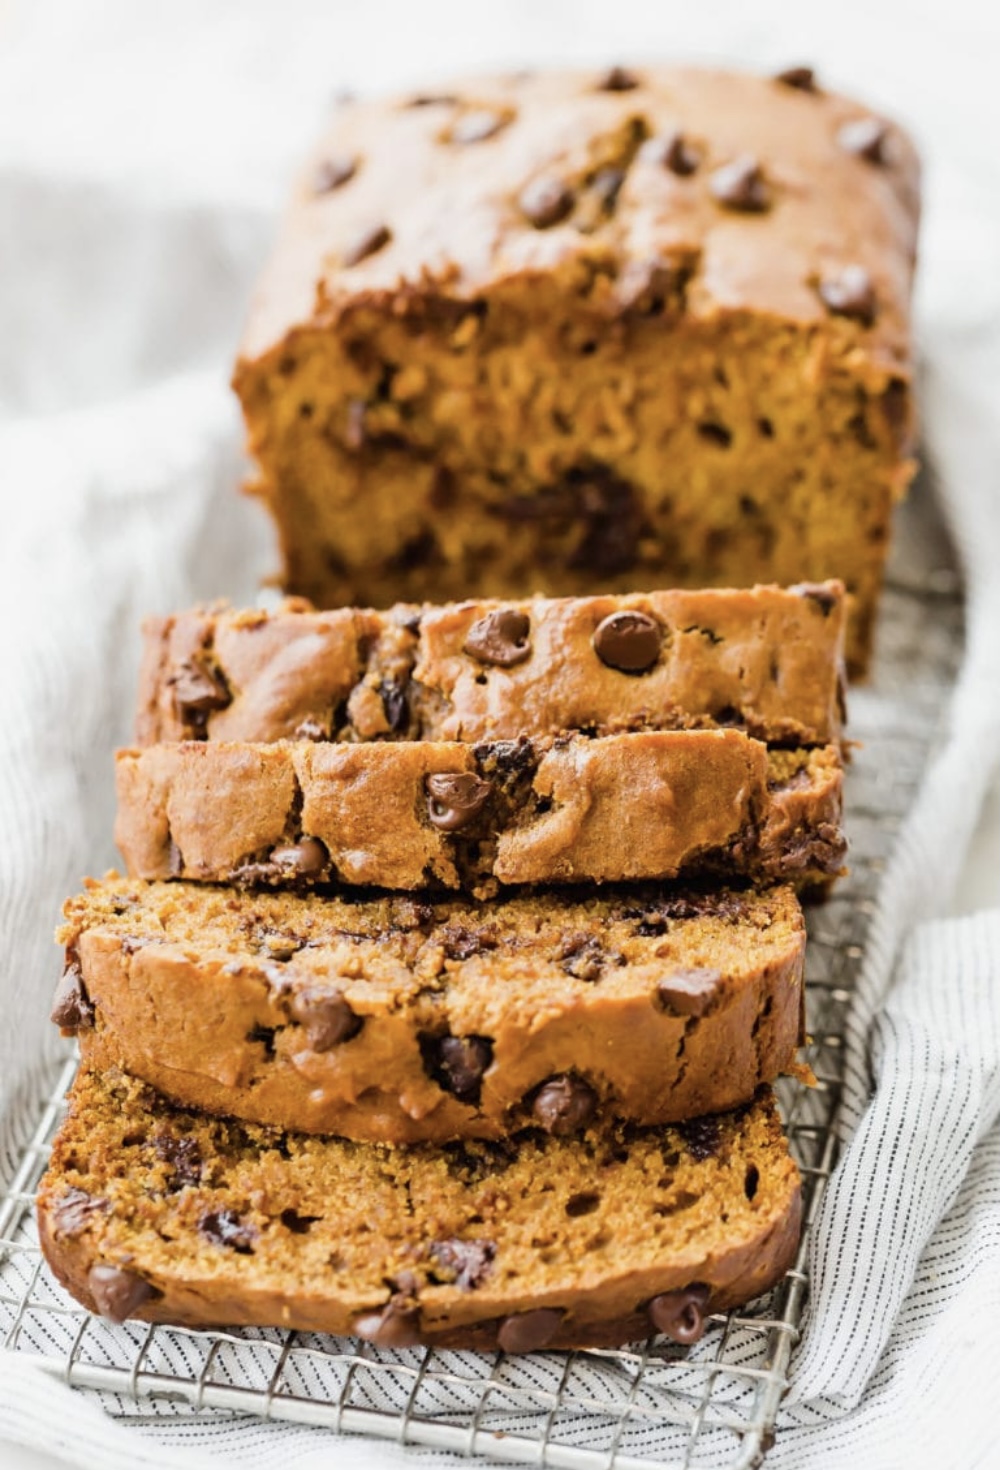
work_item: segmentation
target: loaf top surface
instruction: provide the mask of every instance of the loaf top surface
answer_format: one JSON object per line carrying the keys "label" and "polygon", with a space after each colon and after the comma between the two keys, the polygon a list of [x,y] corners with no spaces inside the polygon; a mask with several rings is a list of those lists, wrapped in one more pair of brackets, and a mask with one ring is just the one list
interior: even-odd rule
{"label": "loaf top surface", "polygon": [[543,276],[576,302],[574,310],[617,318],[636,308],[657,272],[682,280],[686,316],[706,320],[741,311],[823,329],[841,352],[860,349],[860,360],[906,366],[909,351],[908,308],[918,213],[919,161],[902,129],[821,85],[720,70],[643,66],[468,79],[422,95],[340,104],[298,186],[275,254],[261,284],[240,355],[248,363],[283,342],[295,327],[332,325],[358,306],[406,312],[430,303],[464,303]]}

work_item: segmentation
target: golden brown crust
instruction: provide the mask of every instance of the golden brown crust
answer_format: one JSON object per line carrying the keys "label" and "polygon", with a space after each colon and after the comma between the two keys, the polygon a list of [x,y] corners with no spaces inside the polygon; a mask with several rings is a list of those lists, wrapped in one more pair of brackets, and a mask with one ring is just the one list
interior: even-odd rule
{"label": "golden brown crust", "polygon": [[[305,733],[316,739],[417,738],[474,742],[585,729],[602,734],[629,728],[685,728],[718,722],[741,726],[758,739],[806,745],[834,742],[839,738],[845,608],[842,583],[816,585],[666,592],[570,599],[474,600],[437,607],[402,607],[383,613],[347,609],[319,612],[299,598],[272,612],[203,608],[147,621],[136,736],[138,746],[189,738],[269,742]],[[516,641],[496,631],[505,621],[518,629]],[[634,630],[629,651],[628,614]],[[191,687],[196,670],[203,683]]]}
{"label": "golden brown crust", "polygon": [[[547,1080],[571,1074],[585,1082],[599,1111],[648,1125],[734,1108],[795,1063],[799,1040],[805,934],[801,911],[791,890],[678,892],[650,885],[586,895],[546,892],[478,905],[460,899],[419,904],[407,898],[336,899],[277,893],[238,894],[202,885],[131,882],[109,878],[68,903],[60,939],[85,988],[92,1013],[77,1032],[85,1062],[94,1067],[122,1066],[180,1104],[274,1125],[391,1143],[501,1136],[537,1121],[531,1104]],[[441,1039],[469,1037],[486,1043],[482,1071],[464,1080],[439,1066]]]}
{"label": "golden brown crust", "polygon": [[347,744],[184,742],[118,752],[116,838],[131,877],[312,885],[322,881],[410,890],[438,886],[490,896],[499,884],[613,882],[705,872],[824,884],[842,870],[844,843],[840,826],[842,773],[836,747],[772,752],[740,731],[715,729],[467,745],[441,742]]}
{"label": "golden brown crust", "polygon": [[[385,1345],[419,1341],[442,1346],[509,1347],[615,1344],[650,1333],[649,1306],[666,1293],[702,1286],[705,1310],[721,1310],[767,1290],[791,1264],[799,1235],[799,1182],[768,1091],[742,1111],[674,1129],[623,1131],[617,1124],[593,1129],[572,1141],[523,1135],[511,1146],[478,1143],[399,1150],[277,1132],[179,1112],[119,1073],[102,1078],[82,1072],[38,1196],[39,1233],[46,1258],[60,1281],[90,1310],[194,1326],[256,1324],[347,1334],[360,1331]],[[544,1344],[503,1326],[548,1311]]]}

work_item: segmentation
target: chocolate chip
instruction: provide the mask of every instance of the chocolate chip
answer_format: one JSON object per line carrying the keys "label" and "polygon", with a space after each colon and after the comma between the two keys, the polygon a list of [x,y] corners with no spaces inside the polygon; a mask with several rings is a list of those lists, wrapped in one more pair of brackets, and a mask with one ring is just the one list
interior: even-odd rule
{"label": "chocolate chip", "polygon": [[191,1137],[178,1138],[170,1134],[159,1134],[153,1140],[153,1146],[158,1157],[174,1170],[174,1188],[179,1188],[200,1183],[202,1171],[202,1156],[197,1141]]}
{"label": "chocolate chip", "polygon": [[460,99],[456,94],[442,93],[434,94],[417,94],[407,100],[402,106],[409,108],[421,108],[440,105],[456,105]]}
{"label": "chocolate chip", "polygon": [[89,1029],[94,1025],[95,1009],[88,995],[78,964],[71,962],[67,966],[57,986],[50,1015],[51,1021],[67,1033],[74,1033],[79,1029]]}
{"label": "chocolate chip", "polygon": [[489,1240],[470,1240],[450,1239],[432,1243],[430,1253],[438,1264],[452,1279],[452,1284],[462,1290],[473,1290],[480,1286],[489,1273],[496,1254],[496,1244]]}
{"label": "chocolate chip", "polygon": [[837,143],[846,151],[875,164],[883,164],[887,163],[886,148],[889,132],[886,125],[876,117],[866,117],[847,122],[837,132]]}
{"label": "chocolate chip", "polygon": [[676,970],[658,983],[655,994],[659,1008],[676,1015],[687,1017],[700,1017],[705,1014],[716,997],[722,984],[722,977],[719,971],[708,967]]}
{"label": "chocolate chip", "polygon": [[498,1332],[498,1345],[505,1352],[511,1354],[527,1353],[543,1349],[552,1341],[561,1326],[563,1315],[561,1311],[553,1309],[538,1309],[504,1318]]}
{"label": "chocolate chip", "polygon": [[607,958],[606,952],[598,939],[594,935],[583,934],[567,937],[563,943],[560,956],[561,968],[568,974],[581,981],[596,982],[601,978]]}
{"label": "chocolate chip", "polygon": [[132,1271],[105,1264],[98,1264],[91,1267],[87,1280],[89,1292],[100,1315],[117,1323],[123,1323],[156,1294],[154,1288],[144,1279]]}
{"label": "chocolate chip", "polygon": [[434,773],[425,778],[425,788],[428,800],[428,816],[432,825],[442,831],[457,831],[469,824],[484,807],[492,792],[491,784],[470,773]]}
{"label": "chocolate chip", "polygon": [[539,229],[545,229],[557,224],[566,218],[573,208],[574,198],[570,189],[558,178],[543,175],[529,182],[522,190],[518,201],[521,211],[532,225]]}
{"label": "chocolate chip", "polygon": [[563,1074],[545,1082],[535,1095],[532,1105],[532,1112],[537,1122],[550,1134],[558,1137],[567,1136],[585,1127],[593,1118],[597,1105],[597,1095],[587,1083],[571,1074]]}
{"label": "chocolate chip", "polygon": [[796,594],[813,602],[818,606],[824,617],[828,617],[838,604],[839,599],[829,588],[822,584],[806,583],[799,583],[792,589]]}
{"label": "chocolate chip", "polygon": [[718,1120],[714,1116],[708,1115],[678,1123],[676,1126],[693,1158],[697,1161],[703,1161],[717,1153],[721,1139]]}
{"label": "chocolate chip", "polygon": [[497,608],[478,619],[470,627],[462,650],[483,663],[511,667],[527,659],[532,651],[529,638],[530,620],[526,614],[513,608]]}
{"label": "chocolate chip", "polygon": [[295,728],[294,739],[308,740],[316,742],[330,740],[330,731],[314,718],[309,717],[303,721]]}
{"label": "chocolate chip", "polygon": [[837,274],[824,277],[819,281],[818,294],[823,302],[832,313],[856,320],[867,326],[872,324],[877,313],[877,304],[874,288],[868,272],[860,265],[848,265]]}
{"label": "chocolate chip", "polygon": [[357,170],[357,159],[345,156],[326,159],[318,165],[313,180],[313,189],[316,194],[328,193],[336,190],[353,178]]}
{"label": "chocolate chip", "polygon": [[382,680],[379,690],[385,717],[391,731],[396,733],[407,725],[409,717],[408,697],[406,687],[392,680]]}
{"label": "chocolate chip", "polygon": [[448,959],[463,961],[485,950],[495,949],[497,945],[495,934],[486,929],[471,930],[459,925],[453,925],[444,930],[441,937],[445,955]]}
{"label": "chocolate chip", "polygon": [[606,72],[597,84],[596,89],[611,92],[623,92],[636,89],[640,84],[640,80],[634,73],[623,67],[615,65]]}
{"label": "chocolate chip", "polygon": [[444,1091],[451,1093],[463,1102],[478,1103],[484,1074],[492,1062],[493,1048],[489,1038],[477,1036],[459,1037],[450,1035],[432,1036],[424,1035],[418,1039],[426,1070]]}
{"label": "chocolate chip", "polygon": [[651,1301],[647,1310],[650,1322],[655,1330],[682,1344],[692,1344],[700,1340],[705,1330],[706,1310],[710,1295],[710,1287],[701,1283],[694,1283],[684,1288],[661,1294]]}
{"label": "chocolate chip", "polygon": [[792,66],[776,74],[774,80],[784,85],[797,90],[812,92],[817,91],[814,68],[806,66]]}
{"label": "chocolate chip", "polygon": [[232,701],[232,696],[225,678],[220,669],[209,663],[205,656],[195,657],[183,664],[173,678],[173,697],[175,709],[179,718],[200,727],[206,723],[208,714],[213,711],[226,708]]}
{"label": "chocolate chip", "polygon": [[384,248],[392,238],[392,233],[389,227],[382,222],[369,227],[356,236],[347,246],[342,253],[341,262],[344,267],[351,267]]}
{"label": "chocolate chip", "polygon": [[322,989],[318,987],[306,987],[293,994],[289,1007],[291,1017],[305,1029],[307,1045],[314,1053],[323,1053],[357,1035],[363,1027],[363,1018],[356,1015],[339,989]]}
{"label": "chocolate chip", "polygon": [[258,1231],[250,1222],[245,1221],[232,1209],[224,1209],[214,1212],[206,1213],[199,1219],[198,1226],[201,1233],[215,1243],[229,1248],[240,1254],[252,1254]]}
{"label": "chocolate chip", "polygon": [[660,625],[650,616],[638,611],[625,610],[611,614],[603,619],[595,631],[592,642],[599,659],[607,666],[626,673],[637,674],[648,671],[656,664],[660,652],[662,636]]}
{"label": "chocolate chip", "polygon": [[750,156],[743,156],[715,170],[710,177],[709,188],[714,198],[723,206],[740,212],[764,212],[771,206],[771,194],[758,162]]}
{"label": "chocolate chip", "polygon": [[640,156],[644,161],[660,166],[679,176],[689,176],[697,170],[701,161],[701,154],[685,138],[679,129],[671,132],[648,139],[641,147]]}
{"label": "chocolate chip", "polygon": [[319,839],[312,837],[303,837],[297,843],[276,848],[271,852],[269,861],[284,875],[299,877],[314,877],[322,873],[329,863],[329,854],[325,846]]}
{"label": "chocolate chip", "polygon": [[70,1238],[75,1238],[86,1230],[96,1215],[106,1213],[110,1208],[109,1201],[104,1198],[91,1195],[85,1191],[78,1188],[70,1188],[55,1204],[52,1210],[54,1230],[58,1235]]}
{"label": "chocolate chip", "polygon": [[453,123],[448,134],[448,141],[461,145],[471,144],[487,140],[501,130],[509,119],[504,114],[491,109],[477,108],[465,112]]}
{"label": "chocolate chip", "polygon": [[622,169],[611,166],[607,166],[600,169],[595,173],[588,186],[589,191],[601,206],[609,210],[613,207],[626,175]]}
{"label": "chocolate chip", "polygon": [[394,1298],[380,1311],[359,1316],[353,1323],[353,1332],[359,1337],[381,1347],[399,1348],[413,1346],[420,1342],[419,1318],[419,1307],[407,1299],[398,1300]]}
{"label": "chocolate chip", "polygon": [[277,1028],[264,1026],[255,1023],[246,1034],[245,1039],[252,1044],[261,1044],[264,1048],[265,1054],[269,1059],[275,1055],[274,1040]]}

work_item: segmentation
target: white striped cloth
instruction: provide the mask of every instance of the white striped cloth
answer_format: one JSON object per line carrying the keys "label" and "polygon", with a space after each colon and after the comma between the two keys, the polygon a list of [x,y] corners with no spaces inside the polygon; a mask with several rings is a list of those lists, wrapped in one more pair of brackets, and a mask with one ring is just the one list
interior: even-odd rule
{"label": "white striped cloth", "polygon": [[[221,593],[247,600],[273,557],[263,524],[231,489],[240,476],[239,428],[224,382],[239,319],[291,166],[304,147],[325,99],[344,83],[368,88],[468,64],[685,53],[762,65],[814,59],[831,78],[903,113],[915,126],[931,162],[921,297],[926,437],[967,577],[970,638],[944,749],[926,780],[882,884],[848,1039],[843,1155],[813,1230],[811,1304],[769,1463],[785,1469],[1000,1463],[993,1380],[1000,1344],[1000,912],[951,917],[956,885],[1000,752],[1000,121],[995,79],[996,25],[968,0],[957,0],[941,15],[928,3],[806,7],[779,0],[675,9],[622,0],[607,15],[566,3],[495,3],[476,10],[443,1],[352,8],[254,0],[148,7],[112,0],[86,8],[39,0],[0,17],[11,33],[0,63],[0,802],[0,1169],[54,1040],[45,1016],[57,959],[49,938],[61,899],[86,873],[112,863],[110,748],[127,737],[139,615]],[[0,1375],[0,1436],[87,1466],[292,1467],[453,1463],[448,1456],[355,1440],[253,1420],[132,1417],[123,1423],[5,1354]]]}

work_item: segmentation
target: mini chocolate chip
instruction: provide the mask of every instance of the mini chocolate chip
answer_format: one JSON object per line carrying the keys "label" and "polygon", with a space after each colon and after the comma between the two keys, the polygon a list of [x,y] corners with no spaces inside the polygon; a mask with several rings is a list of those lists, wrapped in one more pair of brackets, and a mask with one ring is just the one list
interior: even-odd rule
{"label": "mini chocolate chip", "polygon": [[597,83],[597,90],[613,92],[623,92],[636,89],[640,84],[639,78],[632,72],[622,66],[616,65],[609,69]]}
{"label": "mini chocolate chip", "polygon": [[155,1295],[154,1288],[143,1278],[134,1272],[110,1265],[96,1263],[89,1271],[87,1281],[89,1291],[98,1312],[101,1316],[117,1323],[122,1323],[134,1314],[136,1310]]}
{"label": "mini chocolate chip", "polygon": [[722,977],[719,971],[708,967],[676,970],[659,982],[655,993],[657,1002],[660,1008],[676,1015],[687,1017],[699,1017],[704,1015],[717,995],[722,983]]}
{"label": "mini chocolate chip", "polygon": [[470,773],[434,773],[425,778],[425,788],[428,800],[428,816],[432,825],[442,831],[456,831],[468,825],[485,806],[492,792],[491,784]]}
{"label": "mini chocolate chip", "polygon": [[721,1140],[718,1120],[713,1116],[707,1115],[678,1123],[676,1126],[693,1158],[697,1161],[703,1161],[717,1153]]}
{"label": "mini chocolate chip", "polygon": [[461,145],[471,144],[487,140],[501,130],[508,120],[504,114],[487,108],[477,108],[465,112],[453,123],[448,134],[448,141]]}
{"label": "mini chocolate chip", "polygon": [[561,1326],[563,1315],[559,1310],[542,1308],[507,1317],[502,1321],[498,1333],[498,1345],[505,1352],[511,1354],[527,1353],[543,1349],[552,1341]]}
{"label": "mini chocolate chip", "polygon": [[544,1083],[533,1098],[532,1111],[537,1122],[550,1134],[558,1137],[567,1136],[585,1127],[593,1118],[597,1105],[597,1096],[593,1089],[581,1079],[570,1074],[562,1074]]}
{"label": "mini chocolate chip", "polygon": [[409,710],[406,687],[392,680],[382,680],[379,690],[386,720],[392,732],[397,733],[408,724]]}
{"label": "mini chocolate chip", "polygon": [[417,1345],[420,1341],[419,1318],[419,1307],[409,1301],[392,1299],[381,1311],[365,1314],[354,1320],[353,1329],[355,1335],[380,1347],[400,1348]]}
{"label": "mini chocolate chip", "polygon": [[570,189],[558,178],[543,175],[529,182],[521,191],[518,202],[522,212],[531,224],[540,230],[556,225],[566,218],[573,208],[574,198]]}
{"label": "mini chocolate chip", "polygon": [[153,1146],[158,1157],[174,1171],[174,1188],[178,1189],[188,1185],[200,1184],[202,1169],[202,1156],[197,1141],[191,1137],[178,1138],[171,1134],[160,1134],[153,1138]]}
{"label": "mini chocolate chip", "polygon": [[563,943],[560,956],[561,968],[568,974],[582,981],[595,982],[601,978],[607,958],[603,945],[594,935],[581,934],[567,937]]}
{"label": "mini chocolate chip", "polygon": [[700,1340],[705,1330],[706,1310],[710,1295],[710,1287],[701,1283],[693,1283],[687,1287],[661,1294],[650,1302],[647,1310],[650,1322],[655,1330],[682,1344],[692,1344]]}
{"label": "mini chocolate chip", "polygon": [[392,240],[392,233],[389,227],[382,222],[369,227],[357,235],[342,252],[341,262],[344,267],[351,267],[384,248]]}
{"label": "mini chocolate chip", "polygon": [[529,638],[530,620],[526,614],[513,608],[497,608],[478,619],[470,627],[462,650],[484,663],[507,667],[513,666],[527,659],[532,651]]}
{"label": "mini chocolate chip", "polygon": [[887,160],[885,147],[889,133],[887,126],[876,117],[865,117],[845,123],[837,132],[837,143],[846,151],[874,164],[885,164]]}
{"label": "mini chocolate chip", "polygon": [[814,68],[799,65],[787,68],[776,74],[774,80],[793,89],[810,92],[817,91]]}
{"label": "mini chocolate chip", "polygon": [[483,1076],[492,1061],[493,1050],[492,1043],[488,1038],[477,1036],[460,1037],[448,1035],[441,1037],[421,1036],[419,1042],[426,1069],[443,1090],[451,1093],[462,1102],[478,1103]]}
{"label": "mini chocolate chip", "polygon": [[854,319],[866,326],[872,325],[877,313],[877,304],[874,288],[867,270],[857,264],[844,267],[838,274],[824,277],[819,282],[818,293],[823,302],[832,313]]}
{"label": "mini chocolate chip", "polygon": [[65,970],[57,986],[50,1015],[51,1021],[67,1033],[73,1033],[79,1029],[89,1029],[94,1025],[95,1009],[88,995],[79,966],[71,962]]}
{"label": "mini chocolate chip", "polygon": [[93,1196],[81,1189],[72,1187],[55,1204],[52,1211],[54,1229],[58,1235],[73,1238],[84,1232],[96,1215],[106,1213],[110,1208],[110,1202],[102,1197]]}
{"label": "mini chocolate chip", "polygon": [[660,652],[662,635],[660,625],[650,616],[642,612],[625,610],[611,614],[603,619],[595,631],[592,642],[598,657],[607,666],[626,673],[637,674],[648,671],[656,664]]}
{"label": "mini chocolate chip", "polygon": [[644,161],[661,166],[679,176],[688,176],[695,173],[701,161],[701,155],[685,138],[679,129],[671,132],[648,139],[641,147],[640,156]]}
{"label": "mini chocolate chip", "polygon": [[316,194],[322,194],[334,191],[352,179],[357,171],[357,160],[346,155],[325,160],[318,165],[313,180],[313,189]]}
{"label": "mini chocolate chip", "polygon": [[199,1231],[214,1243],[230,1248],[240,1254],[252,1254],[258,1234],[256,1227],[251,1223],[242,1219],[238,1213],[229,1208],[203,1214],[198,1223]]}
{"label": "mini chocolate chip", "polygon": [[325,846],[319,839],[312,837],[303,837],[297,843],[276,848],[271,852],[269,862],[273,864],[285,875],[300,877],[315,877],[324,871],[329,861],[329,854]]}
{"label": "mini chocolate chip", "polygon": [[429,1253],[444,1270],[453,1275],[453,1284],[461,1290],[473,1290],[480,1286],[489,1273],[496,1254],[496,1244],[489,1240],[470,1240],[450,1239],[432,1243]]}
{"label": "mini chocolate chip", "polygon": [[200,657],[195,657],[183,664],[173,678],[173,696],[175,708],[179,718],[203,725],[210,711],[226,708],[232,701],[232,696],[225,678],[220,670]]}
{"label": "mini chocolate chip", "polygon": [[289,1007],[290,1016],[305,1029],[308,1046],[314,1053],[323,1053],[357,1035],[363,1027],[363,1019],[354,1012],[339,989],[324,990],[317,987],[307,987],[293,994]]}
{"label": "mini chocolate chip", "polygon": [[742,156],[716,169],[710,177],[709,188],[714,198],[723,206],[737,211],[754,213],[766,211],[771,206],[771,194],[758,162],[750,156]]}

